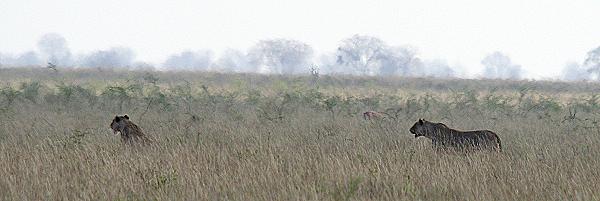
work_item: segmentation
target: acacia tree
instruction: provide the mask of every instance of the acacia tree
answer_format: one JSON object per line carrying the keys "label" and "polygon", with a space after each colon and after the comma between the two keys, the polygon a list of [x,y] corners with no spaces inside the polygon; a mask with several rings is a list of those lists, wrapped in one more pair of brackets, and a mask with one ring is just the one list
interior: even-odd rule
{"label": "acacia tree", "polygon": [[386,58],[388,54],[388,48],[384,41],[378,38],[369,36],[354,35],[350,38],[343,40],[337,50],[336,55],[336,64],[345,69],[335,70],[346,73],[362,75],[369,75],[373,76],[379,74],[382,67],[382,58]]}
{"label": "acacia tree", "polygon": [[592,74],[591,77],[594,79],[599,79],[600,77],[600,47],[597,48],[592,50],[588,52],[585,60],[583,64],[587,69],[588,72]]}
{"label": "acacia tree", "polygon": [[484,73],[484,77],[488,78],[497,79],[520,79],[522,75],[522,71],[520,65],[513,64],[510,58],[504,54],[500,52],[495,52],[488,55],[480,62],[485,66]]}
{"label": "acacia tree", "polygon": [[338,48],[336,52],[336,63],[331,72],[336,72],[347,73],[357,75],[392,75],[415,76],[421,76],[423,73],[423,65],[419,58],[416,57],[416,50],[407,47],[389,46],[382,40],[376,37],[368,36],[354,35],[353,37],[343,40]]}
{"label": "acacia tree", "polygon": [[312,47],[300,41],[285,39],[274,39],[270,40],[261,40],[248,51],[248,60],[250,64],[254,66],[256,72],[261,73],[290,74],[291,73],[307,73],[309,61],[313,53]]}
{"label": "acacia tree", "polygon": [[37,44],[38,48],[42,54],[46,61],[58,65],[71,65],[71,53],[68,47],[66,39],[60,35],[55,33],[49,33],[44,35],[40,39]]}

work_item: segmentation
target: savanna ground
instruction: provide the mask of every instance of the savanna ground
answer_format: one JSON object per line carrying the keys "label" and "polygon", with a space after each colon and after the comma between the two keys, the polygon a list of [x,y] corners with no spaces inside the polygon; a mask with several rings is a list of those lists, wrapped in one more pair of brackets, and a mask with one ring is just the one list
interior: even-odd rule
{"label": "savanna ground", "polygon": [[[175,72],[140,72],[84,70],[0,69],[0,199],[5,200],[600,200],[600,170],[600,84],[576,83],[480,80],[353,77],[337,76],[264,76],[260,75]],[[451,127],[461,129],[491,129],[502,138],[503,152],[447,153],[435,152],[426,138],[415,138],[407,131],[418,118],[445,123]],[[157,142],[144,147],[125,147],[109,128],[110,121],[116,114],[126,114]],[[369,109],[388,113],[386,120],[363,121],[361,113]]]}

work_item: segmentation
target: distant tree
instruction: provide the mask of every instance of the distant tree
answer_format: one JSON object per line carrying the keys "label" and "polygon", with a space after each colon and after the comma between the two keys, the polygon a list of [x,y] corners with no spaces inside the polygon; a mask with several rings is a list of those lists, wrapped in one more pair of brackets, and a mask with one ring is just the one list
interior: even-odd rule
{"label": "distant tree", "polygon": [[84,67],[99,68],[123,68],[130,67],[135,57],[133,50],[125,47],[114,47],[107,50],[99,50],[92,53],[84,57],[83,61],[79,64]]}
{"label": "distant tree", "polygon": [[575,62],[569,62],[563,69],[561,73],[561,79],[568,81],[573,81],[588,80],[591,78],[589,73],[584,67],[579,64]]}
{"label": "distant tree", "polygon": [[15,60],[15,66],[33,66],[42,64],[43,62],[37,53],[33,51],[29,51],[19,55]]}
{"label": "distant tree", "polygon": [[368,36],[354,35],[353,37],[343,40],[337,49],[336,56],[336,64],[343,69],[339,69],[333,70],[352,74],[363,75],[378,75],[383,65],[382,60],[392,63],[395,58],[388,58],[389,52],[388,48],[384,41],[376,37]]}
{"label": "distant tree", "polygon": [[133,70],[148,71],[154,71],[155,69],[155,68],[153,64],[141,61],[137,61],[132,63],[131,66]]}
{"label": "distant tree", "polygon": [[448,65],[446,61],[440,60],[435,60],[431,61],[425,62],[424,72],[424,76],[435,77],[454,77],[455,75],[455,71]]}
{"label": "distant tree", "polygon": [[60,35],[55,33],[50,33],[43,35],[40,39],[37,44],[38,48],[42,54],[43,58],[48,62],[63,66],[67,65],[71,65],[71,53],[68,47],[66,39]]}
{"label": "distant tree", "polygon": [[588,72],[592,74],[591,77],[594,79],[599,79],[600,77],[600,47],[597,48],[592,50],[588,52],[585,60],[583,64],[587,69]]}
{"label": "distant tree", "polygon": [[382,40],[378,38],[370,36],[354,35],[353,37],[343,40],[337,50],[335,55],[336,59],[335,65],[326,68],[332,68],[328,71],[360,75],[371,75],[369,76],[380,75],[424,76],[424,71],[422,63],[420,59],[416,57],[416,50],[408,47],[389,46]]}
{"label": "distant tree", "polygon": [[417,56],[417,51],[414,49],[406,47],[388,47],[384,54],[380,55],[381,64],[382,64],[379,75],[390,75],[413,76],[426,76],[426,71],[425,67],[422,62]]}
{"label": "distant tree", "polygon": [[0,66],[13,67],[18,67],[31,66],[42,65],[43,63],[39,56],[36,52],[32,51],[28,51],[21,54],[15,56],[6,54],[0,54]]}
{"label": "distant tree", "polygon": [[212,69],[217,71],[232,72],[251,72],[252,69],[248,63],[246,55],[242,51],[232,49],[228,49],[223,52],[219,58],[213,64]]}
{"label": "distant tree", "polygon": [[170,56],[162,65],[169,70],[208,70],[211,64],[212,60],[212,52],[207,50],[205,51],[197,51],[199,52],[186,51],[176,54]]}
{"label": "distant tree", "polygon": [[248,60],[251,65],[253,65],[258,73],[271,73],[280,74],[303,73],[308,73],[308,65],[313,52],[312,48],[308,45],[300,41],[285,39],[274,39],[272,40],[264,40],[260,41],[249,50],[248,55]]}
{"label": "distant tree", "polygon": [[520,79],[522,73],[521,66],[512,63],[511,59],[507,56],[500,52],[495,52],[487,56],[480,62],[485,66],[484,73],[484,77],[488,78],[497,79]]}

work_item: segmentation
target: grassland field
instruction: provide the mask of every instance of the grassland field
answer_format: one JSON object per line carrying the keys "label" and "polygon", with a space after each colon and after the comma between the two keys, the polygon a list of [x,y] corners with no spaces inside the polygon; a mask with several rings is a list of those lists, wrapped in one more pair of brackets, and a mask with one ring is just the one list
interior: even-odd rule
{"label": "grassland field", "polygon": [[[589,82],[570,83],[549,81],[523,81],[421,78],[288,75],[229,74],[200,72],[157,72],[81,69],[55,71],[37,68],[0,69],[0,200],[600,200],[600,84]],[[461,130],[486,129],[495,131],[502,140],[503,151],[499,153],[481,152],[435,152],[427,138],[416,138],[407,131],[420,118],[440,122]],[[108,126],[116,114],[126,114],[156,141],[150,146],[125,146]],[[362,112],[371,110],[386,113],[385,119],[367,121],[362,118]]]}

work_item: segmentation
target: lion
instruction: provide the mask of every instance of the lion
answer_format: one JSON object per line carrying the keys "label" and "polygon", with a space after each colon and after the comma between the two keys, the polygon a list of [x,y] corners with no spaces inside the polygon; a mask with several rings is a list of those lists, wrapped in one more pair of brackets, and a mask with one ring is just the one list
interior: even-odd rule
{"label": "lion", "polygon": [[386,116],[384,114],[379,112],[373,111],[367,111],[363,113],[363,118],[366,120],[382,119]]}
{"label": "lion", "polygon": [[442,123],[435,123],[420,119],[408,130],[417,137],[423,136],[432,140],[432,144],[436,149],[443,148],[453,147],[461,149],[470,148],[490,150],[500,152],[501,150],[501,141],[497,134],[491,131],[487,130],[463,131],[452,129]]}
{"label": "lion", "polygon": [[136,142],[141,142],[145,144],[152,142],[144,133],[139,126],[135,124],[129,119],[128,115],[120,116],[115,116],[115,117],[110,125],[110,127],[113,131],[114,134],[120,133],[121,137],[121,141],[126,144],[132,144]]}

